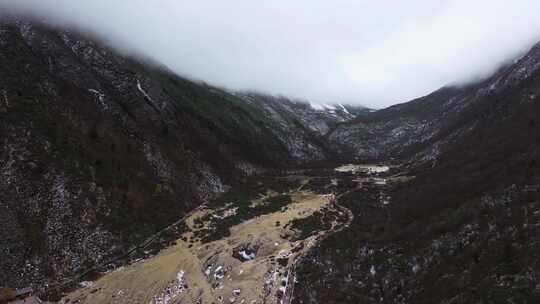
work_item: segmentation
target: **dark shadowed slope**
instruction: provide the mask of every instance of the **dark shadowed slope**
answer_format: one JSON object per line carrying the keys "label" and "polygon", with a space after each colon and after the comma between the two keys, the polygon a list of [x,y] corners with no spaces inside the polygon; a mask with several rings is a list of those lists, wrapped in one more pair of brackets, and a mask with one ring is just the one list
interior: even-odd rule
{"label": "dark shadowed slope", "polygon": [[[334,132],[334,139],[341,139],[337,134],[358,145],[354,147],[360,157],[393,157],[409,162],[401,176],[388,177],[388,184],[362,189],[342,199],[342,203],[354,212],[355,218],[350,228],[333,236],[323,243],[301,267],[295,302],[303,303],[535,303],[540,301],[540,256],[540,216],[540,129],[537,124],[540,113],[540,47],[536,46],[521,59],[481,83],[459,89],[443,89],[423,98],[381,111],[358,122],[344,125]],[[360,134],[370,143],[384,142],[376,146],[356,140]]]}
{"label": "dark shadowed slope", "polygon": [[[0,26],[0,175],[0,286],[38,286],[62,280],[108,258],[118,256],[153,233],[182,218],[184,214],[233,186],[246,187],[247,176],[272,170],[306,167],[348,160],[373,160],[395,164],[383,181],[376,178],[357,189],[362,177],[347,173],[346,181],[334,178],[334,170],[293,170],[299,174],[313,174],[313,183],[295,187],[314,186],[323,195],[336,189],[347,189],[337,202],[341,211],[355,218],[314,248],[296,269],[298,284],[294,285],[293,302],[304,303],[535,303],[540,301],[540,179],[540,126],[540,46],[534,47],[528,54],[481,82],[458,88],[449,87],[404,104],[355,117],[347,107],[331,106],[320,109],[284,98],[250,93],[233,93],[178,77],[156,64],[128,58],[83,35],[34,23],[5,19]],[[272,179],[251,180],[251,186],[264,193]],[[303,223],[316,231],[318,218],[308,217]],[[327,175],[318,181],[321,171]],[[317,213],[322,220],[328,214]]]}
{"label": "dark shadowed slope", "polygon": [[445,87],[426,96],[371,113],[366,116],[360,116],[351,121],[341,124],[329,134],[330,141],[347,145],[356,155],[360,159],[378,159],[397,158],[431,162],[438,158],[444,146],[449,147],[452,142],[473,130],[478,122],[491,119],[493,109],[505,107],[520,107],[520,103],[533,100],[537,96],[535,84],[530,83],[540,67],[540,46],[536,45],[527,54],[515,62],[502,68],[491,77],[481,82],[459,87]]}
{"label": "dark shadowed slope", "polygon": [[246,176],[267,168],[288,167],[329,158],[329,148],[321,139],[322,135],[295,121],[281,121],[269,115],[262,106],[250,104],[242,98],[216,88],[182,79],[156,64],[150,64],[123,56],[84,35],[31,22],[5,18],[0,25],[0,211],[1,236],[0,286],[22,287],[35,283],[54,282],[122,252],[145,237],[179,219],[182,215]]}

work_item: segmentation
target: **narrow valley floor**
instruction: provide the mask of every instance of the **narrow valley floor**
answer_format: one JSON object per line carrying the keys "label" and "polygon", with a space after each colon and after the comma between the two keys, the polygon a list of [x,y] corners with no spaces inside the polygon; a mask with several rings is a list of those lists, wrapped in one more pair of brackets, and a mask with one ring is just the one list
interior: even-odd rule
{"label": "narrow valley floor", "polygon": [[339,204],[340,197],[367,185],[384,185],[386,180],[377,176],[389,169],[385,166],[346,165],[335,169],[303,170],[283,176],[255,177],[247,183],[246,189],[233,190],[217,200],[192,212],[180,224],[178,239],[155,255],[149,255],[132,263],[101,274],[97,280],[80,282],[80,288],[66,295],[62,301],[68,303],[289,303],[293,297],[294,285],[297,280],[295,269],[300,260],[324,238],[348,226],[352,220],[352,212]]}

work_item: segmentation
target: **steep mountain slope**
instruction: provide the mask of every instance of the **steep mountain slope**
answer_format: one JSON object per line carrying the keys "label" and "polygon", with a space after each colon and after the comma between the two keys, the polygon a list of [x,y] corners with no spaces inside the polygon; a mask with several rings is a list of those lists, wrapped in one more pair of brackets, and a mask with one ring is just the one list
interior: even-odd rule
{"label": "steep mountain slope", "polygon": [[446,108],[441,106],[445,101],[458,96],[467,90],[456,88],[444,88],[427,96],[402,104],[397,105],[362,116],[352,121],[339,125],[328,135],[330,142],[343,144],[349,147],[348,151],[352,150],[358,159],[384,159],[390,157],[397,157],[405,155],[409,148],[413,145],[427,141],[437,131],[448,112],[452,111],[452,107]]}
{"label": "steep mountain slope", "polygon": [[[339,156],[335,153],[337,144],[330,145],[324,137],[340,123],[354,119],[356,116],[348,112],[348,110],[342,106],[313,106],[306,102],[293,100],[283,97],[277,97],[253,93],[237,93],[236,95],[244,100],[249,104],[262,110],[265,115],[278,123],[281,132],[286,140],[288,146],[294,147],[291,151],[294,156],[299,158],[320,159],[325,159],[324,155],[336,162]],[[311,140],[309,141],[304,140],[305,137]],[[305,147],[305,143],[310,144]],[[313,147],[313,143],[318,144]]]}
{"label": "steep mountain slope", "polygon": [[322,135],[295,120],[283,120],[268,115],[266,106],[249,104],[245,99],[212,87],[182,79],[159,65],[125,57],[86,36],[43,24],[4,18],[0,26],[0,198],[1,245],[0,286],[22,287],[32,284],[58,281],[89,266],[126,251],[129,247],[162,228],[181,218],[184,214],[249,175],[267,168],[281,168],[327,159],[331,150],[321,139]]}
{"label": "steep mountain slope", "polygon": [[275,120],[280,121],[283,126],[292,124],[304,126],[308,129],[321,135],[327,135],[338,123],[348,121],[354,119],[356,115],[351,114],[343,105],[312,105],[303,101],[292,100],[285,97],[277,97],[253,93],[241,93],[237,96],[241,97],[249,103],[264,109]]}
{"label": "steep mountain slope", "polygon": [[[520,102],[536,98],[536,92],[535,88],[529,88],[531,92],[517,91],[517,86],[524,86],[523,82],[532,77],[539,67],[539,53],[540,45],[536,45],[524,56],[512,64],[503,67],[491,77],[483,81],[458,87],[445,87],[421,98],[361,116],[340,125],[329,134],[330,142],[347,145],[359,159],[409,158],[416,161],[435,161],[440,154],[443,146],[452,146],[449,144],[474,129],[476,124],[480,121],[489,119],[490,108],[499,107],[507,107],[514,102],[516,98],[522,98]],[[503,94],[513,99],[503,98]]]}
{"label": "steep mountain slope", "polygon": [[502,69],[489,79],[465,88],[446,88],[420,99],[384,110],[357,122],[340,126],[333,135],[335,141],[346,139],[353,143],[360,134],[371,142],[385,142],[370,151],[371,144],[355,146],[360,157],[396,157],[410,162],[407,171],[388,177],[386,185],[364,188],[343,199],[343,204],[354,212],[355,218],[350,227],[326,240],[301,266],[295,301],[301,303],[533,303],[540,301],[539,219],[540,209],[540,130],[537,125],[540,108],[540,44],[519,60]]}
{"label": "steep mountain slope", "polygon": [[[0,23],[0,253],[0,286],[25,287],[60,282],[83,270],[124,253],[166,226],[179,230],[186,229],[179,220],[188,212],[233,187],[241,188],[212,202],[208,217],[192,217],[193,231],[181,231],[192,238],[177,245],[185,252],[197,254],[193,244],[226,243],[227,225],[243,225],[242,220],[268,212],[270,220],[258,234],[272,231],[274,243],[264,244],[265,256],[272,259],[279,248],[293,244],[298,232],[310,246],[305,258],[299,263],[281,265],[285,281],[274,281],[282,299],[298,303],[531,303],[540,302],[540,167],[540,129],[537,124],[540,111],[540,44],[526,55],[483,81],[463,87],[447,87],[413,101],[364,115],[341,106],[314,107],[306,103],[254,93],[232,92],[182,79],[157,64],[123,56],[84,35],[14,18]],[[354,159],[392,163],[390,173],[350,172],[305,168]],[[292,192],[294,197],[312,197],[331,206],[320,212],[303,205],[294,221],[284,215]],[[201,264],[215,270],[213,279],[225,280],[221,269],[208,258],[195,263],[191,273],[204,274]],[[241,238],[223,247],[251,257],[252,249]],[[111,295],[87,288],[82,299],[88,300]],[[240,265],[244,262],[222,252],[224,260]],[[329,233],[313,242],[309,240],[325,227]],[[263,172],[269,174],[246,182],[248,176]],[[154,263],[134,265],[152,272]],[[167,291],[169,284],[167,275],[160,282]],[[139,275],[128,270],[117,275]],[[155,296],[138,289],[147,299]],[[171,283],[184,283],[184,275]],[[296,224],[297,232],[287,231]]]}

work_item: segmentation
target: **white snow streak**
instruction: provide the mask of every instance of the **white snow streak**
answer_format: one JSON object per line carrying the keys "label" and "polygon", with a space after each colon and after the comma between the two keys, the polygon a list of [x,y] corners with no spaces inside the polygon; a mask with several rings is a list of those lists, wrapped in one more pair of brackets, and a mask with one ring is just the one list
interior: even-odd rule
{"label": "white snow streak", "polygon": [[352,115],[346,108],[344,105],[340,104],[339,105],[346,114]]}
{"label": "white snow streak", "polygon": [[105,94],[104,94],[97,90],[93,89],[88,89],[88,91],[96,95],[100,103],[104,110],[107,110],[108,108],[107,104],[105,102]]}
{"label": "white snow streak", "polygon": [[5,90],[3,90],[3,94],[4,100],[5,103],[7,108],[11,107],[10,106],[9,101],[7,95],[7,91]]}
{"label": "white snow streak", "polygon": [[146,98],[151,102],[155,102],[153,100],[145,90],[143,89],[141,84],[139,80],[137,80],[137,87],[138,89],[145,97]]}

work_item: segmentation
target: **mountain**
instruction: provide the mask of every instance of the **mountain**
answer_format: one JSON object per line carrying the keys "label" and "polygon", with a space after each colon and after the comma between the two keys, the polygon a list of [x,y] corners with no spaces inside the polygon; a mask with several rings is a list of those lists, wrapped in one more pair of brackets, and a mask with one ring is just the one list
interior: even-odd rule
{"label": "mountain", "polygon": [[387,176],[387,185],[357,191],[342,199],[355,216],[350,227],[328,238],[304,260],[300,268],[295,303],[532,303],[540,301],[539,282],[540,266],[538,256],[540,217],[540,129],[537,124],[540,107],[540,43],[519,60],[502,68],[489,79],[463,87],[443,88],[425,97],[391,107],[340,125],[330,135],[330,140],[348,145],[358,158],[401,163],[392,175]]}
{"label": "mountain", "polygon": [[[340,157],[335,153],[336,149],[334,142],[331,146],[324,137],[330,133],[338,124],[354,119],[357,116],[348,112],[346,108],[342,106],[324,105],[313,105],[303,101],[293,100],[283,97],[268,96],[255,93],[237,93],[236,95],[245,101],[245,102],[262,110],[265,115],[278,123],[284,136],[288,137],[286,141],[292,147],[306,141],[301,138],[312,138],[311,142],[317,142],[319,147],[325,147],[320,151],[314,151],[312,147],[298,147],[296,156],[300,158],[304,158],[308,155],[302,155],[311,149],[311,151],[321,154],[317,157],[312,155],[312,159],[329,159],[336,160]],[[337,143],[338,146],[342,145]]]}
{"label": "mountain", "polygon": [[0,253],[0,285],[18,288],[31,286],[50,293],[53,288],[64,301],[135,303],[240,301],[262,295],[267,303],[540,303],[540,167],[540,127],[540,43],[515,62],[508,63],[487,79],[459,87],[444,87],[424,97],[377,111],[333,103],[323,105],[252,92],[233,92],[185,79],[149,59],[137,59],[115,51],[91,35],[13,17],[0,22]]}
{"label": "mountain", "polygon": [[247,94],[231,94],[221,89],[183,79],[150,60],[137,60],[118,53],[91,36],[41,23],[12,18],[3,20],[0,26],[0,136],[0,220],[3,257],[0,261],[0,286],[26,286],[36,282],[58,281],[80,270],[123,252],[155,232],[178,220],[182,215],[228,189],[246,177],[269,168],[293,167],[328,160],[333,153],[322,137],[332,124],[352,117],[331,116],[304,104]]}
{"label": "mountain", "polygon": [[341,125],[329,135],[331,142],[346,144],[359,159],[413,158],[417,161],[433,161],[439,157],[443,145],[449,147],[455,139],[462,139],[466,133],[474,131],[478,122],[502,118],[502,109],[515,104],[519,105],[525,102],[532,102],[536,97],[535,85],[529,83],[540,66],[538,61],[540,45],[536,45],[528,53],[518,60],[501,68],[491,77],[480,82],[459,86],[442,88],[428,95],[405,103],[392,106],[357,118]]}
{"label": "mountain", "polygon": [[390,157],[400,157],[407,156],[408,149],[415,145],[425,142],[431,138],[445,120],[447,112],[452,111],[452,106],[448,105],[448,108],[443,104],[445,100],[456,97],[465,89],[459,88],[444,88],[427,96],[402,104],[397,105],[361,116],[351,121],[341,124],[329,134],[329,140],[334,143],[343,144],[353,151],[357,158],[367,160],[386,159]]}

